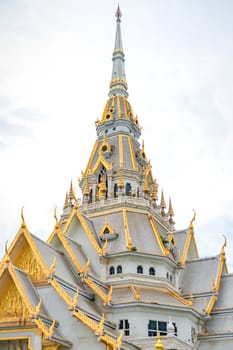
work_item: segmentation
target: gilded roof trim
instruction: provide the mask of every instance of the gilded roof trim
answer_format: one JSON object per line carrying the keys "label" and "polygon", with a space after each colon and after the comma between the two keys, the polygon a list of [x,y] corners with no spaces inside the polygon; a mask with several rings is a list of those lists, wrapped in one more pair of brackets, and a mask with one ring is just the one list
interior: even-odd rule
{"label": "gilded roof trim", "polygon": [[164,246],[161,238],[156,225],[154,220],[151,214],[148,214],[148,218],[150,223],[152,227],[152,229],[158,244],[160,248],[163,255],[168,256],[169,254],[169,252]]}

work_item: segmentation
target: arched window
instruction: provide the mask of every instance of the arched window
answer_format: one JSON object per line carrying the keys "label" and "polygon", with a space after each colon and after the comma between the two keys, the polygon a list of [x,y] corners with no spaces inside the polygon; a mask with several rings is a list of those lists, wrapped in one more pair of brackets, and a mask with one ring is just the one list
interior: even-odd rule
{"label": "arched window", "polygon": [[149,270],[149,275],[153,275],[154,277],[155,273],[155,269],[152,267],[150,267]]}
{"label": "arched window", "polygon": [[166,276],[166,278],[169,279],[169,273],[167,271]]}
{"label": "arched window", "polygon": [[123,266],[119,265],[117,267],[117,272],[118,274],[122,273],[122,267]]}
{"label": "arched window", "polygon": [[116,198],[118,194],[118,186],[115,182],[114,187],[114,198]]}
{"label": "arched window", "polygon": [[172,282],[172,275],[170,275],[170,282]]}
{"label": "arched window", "polygon": [[112,265],[109,270],[109,274],[111,275],[115,274],[115,269]]}
{"label": "arched window", "polygon": [[130,183],[126,183],[126,196],[131,196],[131,184]]}
{"label": "arched window", "polygon": [[137,268],[137,273],[139,274],[143,274],[143,267],[140,265],[138,265]]}

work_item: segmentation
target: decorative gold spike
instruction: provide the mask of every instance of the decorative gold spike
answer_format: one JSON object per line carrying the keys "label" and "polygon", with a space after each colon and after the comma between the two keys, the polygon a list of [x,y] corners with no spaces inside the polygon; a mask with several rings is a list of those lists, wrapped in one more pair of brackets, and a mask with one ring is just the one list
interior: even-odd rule
{"label": "decorative gold spike", "polygon": [[7,246],[8,242],[8,239],[5,243],[5,262],[7,265],[10,261],[10,258]]}
{"label": "decorative gold spike", "polygon": [[122,189],[124,187],[124,183],[123,178],[122,169],[120,169],[119,174],[118,187]]}
{"label": "decorative gold spike", "polygon": [[154,179],[153,184],[152,198],[155,202],[158,198],[158,185],[156,181],[156,179]]}
{"label": "decorative gold spike", "polygon": [[150,192],[150,189],[148,183],[147,177],[145,175],[144,179],[144,183],[143,190],[145,194],[146,192],[146,194]]}
{"label": "decorative gold spike", "polygon": [[49,269],[49,274],[51,275],[55,273],[56,261],[56,257],[55,255],[52,263]]}
{"label": "decorative gold spike", "polygon": [[26,226],[24,216],[24,212],[23,214],[24,207],[22,207],[21,212],[21,220],[22,218],[21,228],[25,228]]}
{"label": "decorative gold spike", "polygon": [[72,300],[72,309],[74,310],[77,304],[79,295],[79,289],[77,288],[76,292]]}
{"label": "decorative gold spike", "polygon": [[38,305],[37,305],[35,310],[35,314],[40,314],[41,307],[42,303],[42,299],[40,298]]}
{"label": "decorative gold spike", "polygon": [[225,235],[223,234],[222,236],[224,237],[224,241],[221,251],[221,255],[224,259],[225,255],[225,248],[227,244],[227,240]]}
{"label": "decorative gold spike", "polygon": [[138,302],[139,301],[141,296],[140,295],[140,288],[136,288],[135,293],[135,298]]}
{"label": "decorative gold spike", "polygon": [[196,211],[193,209],[194,214],[192,219],[190,223],[190,229],[194,230],[193,229],[193,222],[195,221],[196,217]]}
{"label": "decorative gold spike", "polygon": [[168,213],[171,218],[174,216],[174,213],[172,205],[171,198],[169,198],[169,204]]}
{"label": "decorative gold spike", "polygon": [[163,210],[166,208],[166,203],[164,197],[163,189],[162,188],[161,195],[161,200],[160,205]]}
{"label": "decorative gold spike", "polygon": [[89,270],[90,263],[90,259],[89,256],[85,266],[82,271],[83,274],[87,274]]}
{"label": "decorative gold spike", "polygon": [[105,197],[107,190],[105,178],[102,174],[100,181],[100,183],[98,185],[98,194],[99,200],[101,197]]}
{"label": "decorative gold spike", "polygon": [[98,336],[103,335],[104,330],[104,326],[105,316],[106,315],[102,314],[102,317],[95,332],[95,336],[96,335]]}
{"label": "decorative gold spike", "polygon": [[106,254],[108,242],[107,239],[106,240],[101,250],[101,255],[104,256]]}
{"label": "decorative gold spike", "polygon": [[163,343],[162,345],[160,333],[159,331],[157,334],[157,341],[155,345],[155,349],[158,350],[163,350],[164,348]]}
{"label": "decorative gold spike", "polygon": [[72,180],[70,184],[69,197],[68,195],[69,200],[74,200],[75,198],[75,196],[72,183]]}
{"label": "decorative gold spike", "polygon": [[117,339],[116,342],[116,349],[119,350],[121,349],[122,345],[123,334],[123,330],[121,330],[120,334]]}
{"label": "decorative gold spike", "polygon": [[56,231],[59,227],[60,226],[58,221],[56,211],[56,206],[54,209],[54,216],[56,224],[55,225],[55,226]]}
{"label": "decorative gold spike", "polygon": [[66,191],[66,195],[64,204],[63,209],[66,209],[68,207],[69,201],[68,203],[69,197],[68,199],[68,194]]}
{"label": "decorative gold spike", "polygon": [[144,138],[142,141],[142,152],[144,152]]}
{"label": "decorative gold spike", "polygon": [[108,293],[106,297],[105,305],[107,305],[111,302],[112,298],[112,294],[113,290],[112,286],[111,286]]}
{"label": "decorative gold spike", "polygon": [[48,331],[48,336],[50,336],[50,338],[53,334],[55,329],[55,325],[56,323],[55,319],[54,319]]}
{"label": "decorative gold spike", "polygon": [[193,295],[191,295],[188,301],[189,306],[193,306]]}
{"label": "decorative gold spike", "polygon": [[86,178],[84,190],[83,194],[88,196],[90,192],[89,186],[88,179]]}

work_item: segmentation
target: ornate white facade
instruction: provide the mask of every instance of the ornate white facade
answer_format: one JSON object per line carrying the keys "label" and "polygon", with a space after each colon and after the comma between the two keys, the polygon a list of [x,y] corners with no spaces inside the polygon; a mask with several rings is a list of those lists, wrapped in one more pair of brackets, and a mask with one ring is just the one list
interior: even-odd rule
{"label": "ornate white facade", "polygon": [[60,220],[56,220],[55,228],[46,242],[33,235],[27,227],[22,212],[22,224],[0,265],[0,350],[61,350],[70,349],[75,350],[104,349],[153,350],[159,333],[162,343],[158,341],[156,349],[184,350],[233,349],[233,276],[228,273],[225,257],[226,239],[217,256],[206,258],[199,257],[194,234],[195,213],[187,229],[175,230],[171,199],[167,208],[163,193],[158,199],[158,184],[153,176],[150,162],[146,156],[144,145],[139,142],[141,130],[138,120],[128,100],[128,89],[126,80],[121,32],[121,14],[119,6],[116,13],[117,26],[113,58],[113,68],[108,99],[101,119],[96,122],[97,138],[85,170],[79,183],[83,197],[81,201],[77,200],[71,184]]}

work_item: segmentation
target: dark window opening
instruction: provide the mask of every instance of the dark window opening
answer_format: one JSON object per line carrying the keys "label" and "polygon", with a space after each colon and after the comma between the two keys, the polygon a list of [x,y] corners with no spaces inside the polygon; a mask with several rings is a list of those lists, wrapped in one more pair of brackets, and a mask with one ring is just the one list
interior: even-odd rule
{"label": "dark window opening", "polygon": [[126,183],[126,196],[131,196],[132,189],[131,188],[131,184],[130,183]]}
{"label": "dark window opening", "polygon": [[149,271],[149,275],[153,275],[154,277],[155,273],[155,269],[152,267],[150,267]]}
{"label": "dark window opening", "polygon": [[117,267],[117,272],[118,274],[122,273],[122,267],[123,266],[119,265]]}
{"label": "dark window opening", "polygon": [[148,336],[157,336],[157,321],[151,320],[149,320],[148,327]]}
{"label": "dark window opening", "polygon": [[112,265],[109,270],[109,274],[111,275],[115,274],[115,269]]}
{"label": "dark window opening", "polygon": [[102,233],[106,234],[110,234],[108,233],[110,232],[108,228],[105,228],[104,232]]}
{"label": "dark window opening", "polygon": [[158,331],[159,331],[161,335],[167,335],[167,322],[159,321],[158,322]]}
{"label": "dark window opening", "polygon": [[139,274],[143,274],[143,267],[140,265],[138,265],[137,268],[137,273]]}
{"label": "dark window opening", "polygon": [[127,319],[125,320],[120,320],[119,323],[118,328],[121,330],[123,330],[123,335],[125,336],[129,336],[130,334],[130,326],[128,321]]}
{"label": "dark window opening", "polygon": [[172,282],[172,275],[170,275],[170,282]]}
{"label": "dark window opening", "polygon": [[89,203],[92,203],[93,195],[93,191],[91,188],[89,195]]}
{"label": "dark window opening", "polygon": [[172,323],[174,328],[174,335],[177,336],[177,328],[176,323]]}
{"label": "dark window opening", "polygon": [[114,198],[116,198],[118,193],[118,186],[115,182],[114,187]]}
{"label": "dark window opening", "polygon": [[167,271],[166,276],[166,278],[169,279],[169,273]]}

